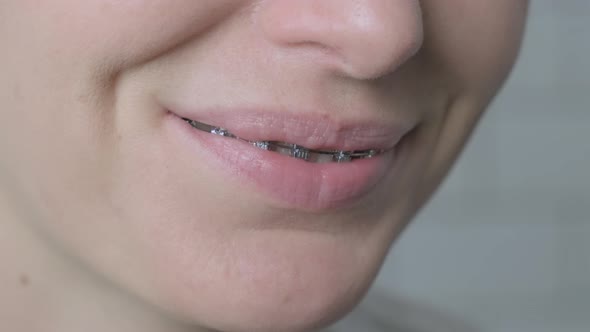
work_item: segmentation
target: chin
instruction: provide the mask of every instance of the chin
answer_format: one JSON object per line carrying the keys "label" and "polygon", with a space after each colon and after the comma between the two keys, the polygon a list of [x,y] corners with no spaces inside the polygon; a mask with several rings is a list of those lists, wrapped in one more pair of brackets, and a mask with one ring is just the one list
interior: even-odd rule
{"label": "chin", "polygon": [[[266,231],[261,234],[253,234],[245,238],[232,240],[234,245],[228,249],[210,251],[207,256],[165,251],[178,248],[168,248],[159,252],[156,270],[160,270],[158,283],[154,286],[160,291],[155,300],[163,307],[185,321],[217,331],[229,332],[254,331],[305,331],[316,330],[329,325],[347,314],[364,296],[375,276],[386,252],[378,246],[368,245],[363,249],[347,240],[324,235],[287,232],[278,234]],[[184,255],[182,260],[169,260]]]}

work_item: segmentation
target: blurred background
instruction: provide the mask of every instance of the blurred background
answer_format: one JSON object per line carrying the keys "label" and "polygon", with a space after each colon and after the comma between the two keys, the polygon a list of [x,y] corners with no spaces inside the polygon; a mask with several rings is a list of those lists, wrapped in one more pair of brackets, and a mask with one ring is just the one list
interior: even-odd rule
{"label": "blurred background", "polygon": [[448,332],[589,332],[590,326],[590,0],[531,0],[530,17],[522,53],[511,77],[483,120],[478,130],[448,179],[433,199],[395,245],[372,290],[356,311],[329,331],[346,332]]}

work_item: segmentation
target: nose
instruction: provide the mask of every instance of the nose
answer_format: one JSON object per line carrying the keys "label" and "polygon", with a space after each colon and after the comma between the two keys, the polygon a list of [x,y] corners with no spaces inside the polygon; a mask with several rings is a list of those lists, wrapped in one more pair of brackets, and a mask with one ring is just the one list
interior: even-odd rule
{"label": "nose", "polygon": [[416,53],[422,45],[423,37],[422,14],[418,0],[269,0],[261,2],[257,12],[257,18],[266,39],[279,46],[299,50],[314,50],[324,55],[327,62],[345,75],[359,79],[371,79],[378,78],[394,71]]}

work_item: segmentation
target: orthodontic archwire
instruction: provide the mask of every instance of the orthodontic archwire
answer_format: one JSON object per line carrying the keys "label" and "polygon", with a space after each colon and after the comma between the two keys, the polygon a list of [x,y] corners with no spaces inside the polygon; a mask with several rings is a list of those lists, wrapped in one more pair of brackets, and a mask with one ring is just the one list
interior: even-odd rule
{"label": "orthodontic archwire", "polygon": [[311,149],[295,144],[276,141],[252,141],[241,138],[233,134],[226,129],[185,118],[182,119],[194,128],[204,132],[223,137],[239,140],[245,142],[263,150],[274,152],[291,157],[309,162],[322,163],[334,162],[339,163],[350,162],[354,160],[374,157],[388,151],[375,149],[347,151],[341,150],[319,150]]}

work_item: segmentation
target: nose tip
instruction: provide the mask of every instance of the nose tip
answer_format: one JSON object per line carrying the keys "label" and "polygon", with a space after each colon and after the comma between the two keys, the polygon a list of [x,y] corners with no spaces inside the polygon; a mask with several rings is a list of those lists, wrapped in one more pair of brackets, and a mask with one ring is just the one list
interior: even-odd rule
{"label": "nose tip", "polygon": [[266,39],[282,47],[299,48],[313,48],[327,55],[331,64],[336,64],[336,68],[344,74],[359,79],[368,79],[381,77],[393,71],[416,53],[422,44],[423,36],[421,9],[418,0],[274,0],[263,2],[258,10],[258,20]]}

